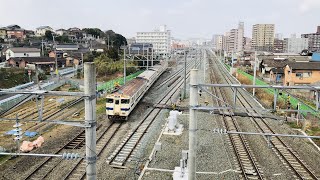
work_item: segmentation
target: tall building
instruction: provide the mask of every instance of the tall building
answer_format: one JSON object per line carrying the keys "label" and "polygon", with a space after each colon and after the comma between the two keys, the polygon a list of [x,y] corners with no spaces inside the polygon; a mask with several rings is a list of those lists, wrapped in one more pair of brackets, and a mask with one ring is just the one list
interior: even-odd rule
{"label": "tall building", "polygon": [[275,38],[274,41],[274,45],[273,52],[278,53],[283,53],[284,51],[284,40]]}
{"label": "tall building", "polygon": [[225,50],[223,49],[225,41],[225,36],[223,35],[214,35],[214,39],[213,37],[214,41],[214,46],[216,49],[217,50]]}
{"label": "tall building", "polygon": [[136,41],[136,43],[149,43],[153,44],[154,52],[155,53],[161,55],[166,55],[169,51],[170,53],[171,32],[169,29],[168,31],[165,24],[158,29],[150,32],[137,32]]}
{"label": "tall building", "polygon": [[317,31],[316,33],[302,34],[301,37],[304,38],[308,38],[308,50],[312,52],[320,52],[320,26],[317,27]]}
{"label": "tall building", "polygon": [[251,51],[251,38],[245,37],[243,39],[243,50],[246,51]]}
{"label": "tall building", "polygon": [[227,51],[231,52],[229,51],[239,52],[243,50],[243,46],[244,28],[244,23],[242,22],[240,22],[237,29],[232,29],[228,32],[226,36],[227,50]]}
{"label": "tall building", "polygon": [[275,28],[274,24],[255,24],[254,26],[253,24],[252,35],[252,48],[257,51],[271,51],[273,50],[274,42],[274,28]]}
{"label": "tall building", "polygon": [[284,48],[284,52],[291,53],[301,53],[302,50],[307,49],[308,49],[308,38],[295,38],[293,37],[295,36],[291,36],[294,38],[288,38],[284,38],[284,42],[283,46]]}

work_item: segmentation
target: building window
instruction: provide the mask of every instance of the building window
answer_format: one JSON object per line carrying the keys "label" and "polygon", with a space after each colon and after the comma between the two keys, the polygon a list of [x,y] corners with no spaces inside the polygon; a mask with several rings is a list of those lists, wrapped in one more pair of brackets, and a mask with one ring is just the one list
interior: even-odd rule
{"label": "building window", "polygon": [[303,77],[303,73],[298,73],[297,71],[296,76],[298,78],[302,78]]}

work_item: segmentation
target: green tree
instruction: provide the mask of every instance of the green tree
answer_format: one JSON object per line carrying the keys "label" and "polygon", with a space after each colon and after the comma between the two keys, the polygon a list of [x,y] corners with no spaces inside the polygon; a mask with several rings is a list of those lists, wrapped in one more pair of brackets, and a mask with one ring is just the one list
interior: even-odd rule
{"label": "green tree", "polygon": [[87,34],[91,34],[93,36],[97,38],[98,37],[102,38],[105,37],[105,33],[101,30],[98,28],[85,28],[81,30],[87,33]]}
{"label": "green tree", "polygon": [[56,41],[60,43],[70,43],[71,41],[68,36],[64,35],[60,36],[59,36],[55,38]]}
{"label": "green tree", "polygon": [[45,33],[45,36],[44,37],[48,40],[52,41],[53,40],[53,36],[51,31],[47,30]]}

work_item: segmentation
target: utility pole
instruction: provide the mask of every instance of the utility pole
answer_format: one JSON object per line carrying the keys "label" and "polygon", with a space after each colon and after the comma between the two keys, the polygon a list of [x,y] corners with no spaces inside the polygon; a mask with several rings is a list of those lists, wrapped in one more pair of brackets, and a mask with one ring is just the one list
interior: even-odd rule
{"label": "utility pole", "polygon": [[204,53],[203,56],[204,54],[203,61],[203,68],[204,74],[203,76],[204,82],[203,82],[205,85],[206,81],[206,52],[204,49]]}
{"label": "utility pole", "polygon": [[109,51],[110,42],[109,35],[107,36],[108,42],[108,49]]}
{"label": "utility pole", "polygon": [[184,54],[184,86],[183,99],[186,99],[186,76],[187,72],[186,74],[187,69],[186,71],[187,65],[187,54],[185,49]]}
{"label": "utility pole", "polygon": [[[82,67],[81,71],[83,75],[84,69],[84,57],[82,52],[81,54],[81,60],[82,64],[81,62]],[[80,75],[80,77],[81,77],[81,76]]]}
{"label": "utility pole", "polygon": [[[257,84],[256,83],[256,76],[257,62],[256,63],[257,59],[257,53],[255,50],[254,61],[254,70],[253,85]],[[255,88],[253,88],[253,96],[255,96]]]}
{"label": "utility pole", "polygon": [[197,141],[197,117],[196,110],[192,108],[198,105],[198,71],[197,69],[193,69],[191,70],[190,83],[190,100],[189,121],[189,148],[188,169],[188,179],[191,180],[195,180],[196,178],[196,161]]}
{"label": "utility pole", "polygon": [[148,57],[149,51],[149,45],[147,49],[147,54],[146,59],[147,57],[147,66],[146,68],[148,71],[149,67],[148,63],[149,55]]}
{"label": "utility pole", "polygon": [[124,47],[123,51],[124,49],[124,77],[123,81],[124,79],[124,84],[126,84],[126,56],[125,58],[126,54],[125,53],[126,47]]}
{"label": "utility pole", "polygon": [[154,50],[152,45],[152,53],[151,57],[152,55],[151,64],[152,68],[153,66],[153,61],[154,55],[153,57]]}
{"label": "utility pole", "polygon": [[84,94],[90,96],[85,99],[85,124],[90,126],[85,128],[86,143],[86,179],[89,180],[96,180],[97,178],[97,174],[96,163],[97,159],[96,146],[96,76],[95,67],[94,63],[90,62],[86,62],[84,66]]}
{"label": "utility pole", "polygon": [[55,59],[55,64],[56,68],[55,72],[58,77],[58,70],[57,57],[56,46],[54,34],[53,36],[52,34],[53,38],[54,47]]}
{"label": "utility pole", "polygon": [[44,43],[42,38],[41,43],[41,47],[42,57],[44,57],[44,50],[43,43]]}

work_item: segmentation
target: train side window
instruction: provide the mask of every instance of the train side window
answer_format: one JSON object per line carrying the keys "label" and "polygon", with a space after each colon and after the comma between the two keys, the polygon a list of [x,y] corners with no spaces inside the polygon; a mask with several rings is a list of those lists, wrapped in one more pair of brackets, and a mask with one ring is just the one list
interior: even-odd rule
{"label": "train side window", "polygon": [[129,104],[130,100],[128,99],[121,99],[121,104]]}
{"label": "train side window", "polygon": [[113,99],[109,98],[106,99],[107,103],[113,103]]}
{"label": "train side window", "polygon": [[115,100],[115,104],[119,105],[117,104],[119,104],[119,100]]}

